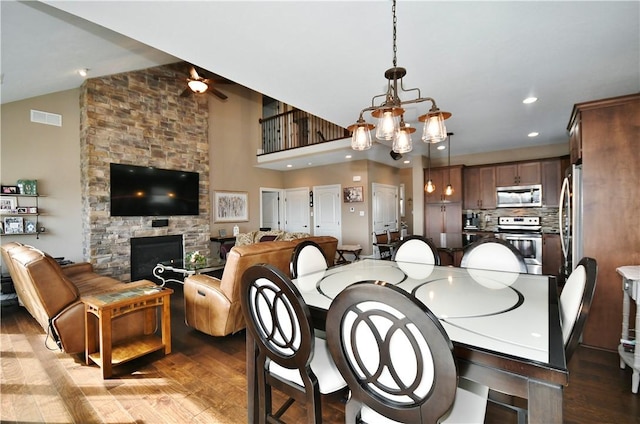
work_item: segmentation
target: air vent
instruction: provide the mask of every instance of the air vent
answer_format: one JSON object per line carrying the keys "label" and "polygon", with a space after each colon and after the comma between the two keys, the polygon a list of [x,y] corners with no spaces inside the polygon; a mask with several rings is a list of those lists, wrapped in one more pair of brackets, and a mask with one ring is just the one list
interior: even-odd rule
{"label": "air vent", "polygon": [[51,125],[61,127],[62,125],[62,117],[60,114],[56,114],[52,113],[35,110],[31,110],[31,122],[39,123],[47,125]]}

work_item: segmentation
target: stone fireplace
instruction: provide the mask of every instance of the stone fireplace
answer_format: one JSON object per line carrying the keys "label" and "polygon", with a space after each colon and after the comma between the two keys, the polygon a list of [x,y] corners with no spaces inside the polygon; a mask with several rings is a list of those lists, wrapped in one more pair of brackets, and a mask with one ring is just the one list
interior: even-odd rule
{"label": "stone fireplace", "polygon": [[[80,99],[81,177],[83,229],[83,253],[85,258],[93,264],[97,272],[125,281],[131,281],[130,248],[132,238],[181,235],[184,251],[198,250],[208,255],[210,246],[209,153],[208,133],[209,117],[208,101],[206,96],[179,97],[184,89],[184,76],[174,64],[86,80],[81,89]],[[168,219],[168,227],[153,227],[151,222],[159,217],[110,217],[110,162],[198,172],[200,176],[199,215],[163,217]]]}

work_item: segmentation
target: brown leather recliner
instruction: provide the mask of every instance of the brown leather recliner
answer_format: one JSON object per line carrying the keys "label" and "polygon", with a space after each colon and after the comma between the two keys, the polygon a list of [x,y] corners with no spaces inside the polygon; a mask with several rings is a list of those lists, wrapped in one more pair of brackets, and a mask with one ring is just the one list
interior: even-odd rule
{"label": "brown leather recliner", "polygon": [[295,246],[306,240],[312,240],[320,246],[330,266],[334,264],[338,239],[328,236],[316,236],[288,241],[270,241],[233,247],[228,254],[223,274],[221,279],[206,275],[195,275],[186,277],[184,287],[185,311],[185,320],[187,325],[207,334],[215,336],[225,336],[244,329],[245,325],[240,303],[241,280],[245,270],[253,265],[261,263],[272,264],[291,278],[290,264]]}
{"label": "brown leather recliner", "polygon": [[[18,243],[7,243],[0,247],[3,260],[11,275],[20,302],[36,320],[44,330],[58,342],[58,346],[67,353],[79,353],[85,351],[85,310],[81,297],[126,288],[126,284],[112,278],[95,274],[92,265],[88,263],[73,264],[62,267],[50,256],[36,248]],[[138,311],[112,320],[114,345],[132,337],[155,332],[156,322],[149,322],[153,317],[145,315],[145,311]]]}

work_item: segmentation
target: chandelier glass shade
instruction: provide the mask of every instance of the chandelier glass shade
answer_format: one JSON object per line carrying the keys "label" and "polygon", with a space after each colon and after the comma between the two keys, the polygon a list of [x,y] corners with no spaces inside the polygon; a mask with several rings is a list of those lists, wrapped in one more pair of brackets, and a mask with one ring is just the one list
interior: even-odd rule
{"label": "chandelier glass shade", "polygon": [[[398,67],[396,53],[397,49],[396,42],[397,19],[396,14],[396,0],[393,0],[392,12],[393,16],[393,67],[386,70],[385,77],[388,81],[386,93],[373,96],[370,107],[362,109],[358,121],[347,128],[352,132],[352,149],[357,150],[365,150],[371,147],[371,136],[369,135],[367,143],[362,132],[376,128],[376,139],[383,141],[393,141],[393,151],[397,153],[405,153],[412,150],[411,133],[415,132],[414,127],[407,131],[408,126],[404,125],[404,105],[426,102],[431,102],[431,107],[428,112],[418,118],[419,122],[424,122],[422,140],[427,143],[437,143],[446,139],[447,133],[444,121],[450,117],[452,113],[440,111],[432,97],[422,97],[418,88],[405,89],[403,85],[403,78],[406,74],[406,68]],[[370,112],[373,117],[377,119],[377,123],[375,127],[365,121],[363,116],[365,112]],[[408,93],[413,91],[415,98],[404,100],[400,99],[400,93]],[[376,99],[385,98],[382,103],[376,105]]]}

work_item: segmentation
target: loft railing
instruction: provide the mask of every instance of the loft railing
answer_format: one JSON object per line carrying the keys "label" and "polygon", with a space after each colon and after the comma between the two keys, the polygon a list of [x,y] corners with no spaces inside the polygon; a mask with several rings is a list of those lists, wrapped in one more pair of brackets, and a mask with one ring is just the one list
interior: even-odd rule
{"label": "loft railing", "polygon": [[310,145],[332,141],[345,138],[350,136],[349,131],[346,129],[303,111],[296,109],[276,115],[270,117],[258,120],[262,126],[262,146],[263,154],[267,154]]}

